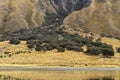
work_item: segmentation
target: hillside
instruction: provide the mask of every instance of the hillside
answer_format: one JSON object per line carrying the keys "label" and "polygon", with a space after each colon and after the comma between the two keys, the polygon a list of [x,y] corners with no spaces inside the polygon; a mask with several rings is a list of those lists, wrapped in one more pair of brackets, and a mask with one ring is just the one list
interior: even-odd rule
{"label": "hillside", "polygon": [[120,67],[120,22],[119,24],[120,19],[119,14],[120,14],[119,5],[120,1],[118,0],[112,1],[114,0],[0,0],[0,63],[3,64],[26,64],[44,66],[68,66],[77,67],[75,66],[82,67]]}
{"label": "hillside", "polygon": [[120,12],[119,7],[120,1],[118,0],[77,0],[34,0],[0,0],[0,33],[2,33],[8,31],[13,31],[18,30],[22,28],[27,28],[42,27],[42,25],[53,25],[56,23],[64,24],[66,27],[79,28],[85,29],[90,31],[91,32],[99,33],[100,34],[104,34],[102,33],[109,35],[116,36],[118,37],[120,33],[120,23],[119,25],[120,18],[119,16]]}
{"label": "hillside", "polygon": [[74,26],[75,27],[73,28],[78,27],[89,30],[89,31],[94,32],[100,34],[104,33],[105,34],[107,35],[120,36],[120,15],[119,17],[120,12],[119,7],[120,9],[120,0],[92,0],[92,2],[89,7],[83,9],[79,11],[76,11],[72,13],[66,18],[65,17],[64,24],[67,26],[72,26],[70,27]]}
{"label": "hillside", "polygon": [[[82,34],[81,35],[65,32],[63,27],[56,27],[57,25],[49,27],[47,27],[41,28],[43,27],[31,29],[25,29],[15,32],[11,32],[5,33],[2,37],[1,35],[2,42],[0,42],[0,53],[1,51],[0,58],[0,63],[3,64],[28,65],[47,66],[62,66],[81,67],[120,67],[119,60],[120,55],[117,51],[117,50],[115,49],[120,48],[120,40],[113,38],[102,37],[99,35],[91,33],[83,33],[85,32],[81,30]],[[97,40],[100,39],[101,38],[101,40]]]}
{"label": "hillside", "polygon": [[[82,8],[87,6],[90,2],[90,0],[81,0],[83,1],[79,0],[77,1],[75,0],[0,0],[0,31],[1,33],[7,31],[20,30],[18,29],[25,28],[31,28],[41,26],[43,23],[48,24],[52,24],[56,23],[56,18],[57,20],[62,19],[72,12],[72,11],[77,10],[83,9]],[[75,3],[76,8],[73,8],[72,4]],[[44,22],[49,22],[47,23]]]}

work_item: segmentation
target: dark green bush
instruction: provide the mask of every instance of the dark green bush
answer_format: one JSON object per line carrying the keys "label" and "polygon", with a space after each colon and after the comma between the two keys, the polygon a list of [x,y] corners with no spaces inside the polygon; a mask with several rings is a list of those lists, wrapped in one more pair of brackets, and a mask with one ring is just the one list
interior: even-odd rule
{"label": "dark green bush", "polygon": [[102,51],[102,55],[106,57],[113,56],[114,56],[114,50],[111,48],[103,48]]}
{"label": "dark green bush", "polygon": [[35,47],[36,41],[32,40],[28,40],[26,43],[28,48],[32,49],[33,48]]}
{"label": "dark green bush", "polygon": [[53,50],[54,49],[51,45],[47,44],[43,45],[45,46],[47,50]]}
{"label": "dark green bush", "polygon": [[91,42],[91,45],[99,47],[102,47],[103,45],[103,43],[99,42]]}
{"label": "dark green bush", "polygon": [[30,49],[34,48],[34,44],[29,44],[26,46]]}
{"label": "dark green bush", "polygon": [[55,49],[60,45],[54,42],[49,43],[49,45],[54,49]]}
{"label": "dark green bush", "polygon": [[120,48],[117,48],[117,52],[120,53]]}
{"label": "dark green bush", "polygon": [[58,52],[64,52],[65,50],[65,49],[61,47],[57,47]]}
{"label": "dark green bush", "polygon": [[35,50],[37,51],[41,51],[42,49],[42,47],[40,46],[36,46]]}
{"label": "dark green bush", "polygon": [[8,57],[11,57],[12,55],[13,54],[9,54]]}
{"label": "dark green bush", "polygon": [[4,54],[10,54],[12,52],[4,52]]}
{"label": "dark green bush", "polygon": [[20,42],[21,41],[17,38],[11,38],[9,43],[12,44],[18,45]]}
{"label": "dark green bush", "polygon": [[83,52],[83,49],[81,47],[75,46],[67,46],[67,47],[68,50],[72,50],[78,52]]}
{"label": "dark green bush", "polygon": [[89,55],[98,55],[102,52],[101,51],[99,48],[95,47],[88,47],[87,51],[85,52]]}

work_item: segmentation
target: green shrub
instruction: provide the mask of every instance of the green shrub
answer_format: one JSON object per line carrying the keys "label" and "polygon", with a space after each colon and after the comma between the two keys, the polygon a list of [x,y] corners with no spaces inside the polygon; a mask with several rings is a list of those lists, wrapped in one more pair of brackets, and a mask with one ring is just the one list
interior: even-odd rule
{"label": "green shrub", "polygon": [[102,52],[101,51],[99,48],[95,47],[88,47],[87,51],[85,52],[89,55],[98,55]]}
{"label": "green shrub", "polygon": [[29,44],[26,46],[30,49],[34,48],[34,44]]}
{"label": "green shrub", "polygon": [[120,53],[120,48],[117,48],[117,52]]}
{"label": "green shrub", "polygon": [[9,54],[8,57],[11,57],[12,55],[13,54]]}
{"label": "green shrub", "polygon": [[41,51],[42,49],[42,47],[40,46],[36,46],[35,50],[37,51]]}
{"label": "green shrub", "polygon": [[59,44],[52,42],[48,44],[54,49],[56,49],[59,45]]}
{"label": "green shrub", "polygon": [[65,50],[65,49],[61,47],[57,47],[58,52],[64,52]]}
{"label": "green shrub", "polygon": [[0,56],[0,58],[3,58],[3,56]]}
{"label": "green shrub", "polygon": [[106,57],[113,56],[114,56],[114,50],[111,48],[103,48],[102,51],[102,55]]}
{"label": "green shrub", "polygon": [[54,49],[51,45],[47,44],[45,44],[44,47],[46,47],[46,50],[53,50]]}
{"label": "green shrub", "polygon": [[67,46],[68,51],[69,50],[72,50],[78,52],[83,52],[83,49],[81,47],[77,46]]}
{"label": "green shrub", "polygon": [[10,54],[12,52],[4,52],[4,54]]}
{"label": "green shrub", "polygon": [[18,45],[20,42],[21,41],[17,38],[11,38],[9,43],[12,44]]}
{"label": "green shrub", "polygon": [[91,45],[99,47],[102,47],[103,45],[103,43],[99,42],[91,42]]}

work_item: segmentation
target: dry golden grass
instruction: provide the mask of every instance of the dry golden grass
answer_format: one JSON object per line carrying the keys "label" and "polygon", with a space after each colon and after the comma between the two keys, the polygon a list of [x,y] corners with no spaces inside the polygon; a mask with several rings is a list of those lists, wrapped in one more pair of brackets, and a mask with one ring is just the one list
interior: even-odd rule
{"label": "dry golden grass", "polygon": [[[111,58],[104,58],[101,56],[90,56],[83,54],[85,53],[80,52],[68,51],[63,52],[65,53],[60,53],[55,50],[44,52],[37,52],[33,50],[33,51],[30,52],[32,53],[28,53],[27,50],[28,50],[25,43],[27,42],[22,41],[21,44],[17,45],[11,45],[7,42],[9,41],[4,41],[6,42],[1,42],[0,44],[0,48],[3,47],[7,47],[4,49],[0,51],[3,52],[7,51],[12,52],[12,56],[10,57],[0,58],[0,62],[2,65],[5,64],[10,64],[25,65],[29,65],[46,66],[63,66],[80,67],[120,67],[120,54],[115,51],[115,56]],[[116,47],[120,47],[120,41],[112,38],[102,38],[102,42],[103,42],[113,45],[114,50]],[[18,51],[27,51],[24,53],[18,54],[13,54]]]}
{"label": "dry golden grass", "polygon": [[[112,76],[110,77],[116,79],[114,80],[119,80],[120,76],[119,78],[120,72],[118,71],[82,71],[70,72],[72,71],[68,72],[70,71],[66,72],[62,71],[63,72],[55,71],[56,72],[52,71],[54,72],[50,71],[51,72],[47,71],[49,72],[43,71],[38,72],[40,71],[27,71],[29,72],[25,71],[27,72],[23,71],[17,71],[19,72],[15,71],[15,72],[13,71],[11,72],[0,72],[0,75],[3,75],[7,77],[9,76],[10,77],[13,79],[16,78],[24,80],[24,79],[27,80],[84,80],[94,78],[101,78],[108,77]],[[10,78],[9,80],[11,80]]]}

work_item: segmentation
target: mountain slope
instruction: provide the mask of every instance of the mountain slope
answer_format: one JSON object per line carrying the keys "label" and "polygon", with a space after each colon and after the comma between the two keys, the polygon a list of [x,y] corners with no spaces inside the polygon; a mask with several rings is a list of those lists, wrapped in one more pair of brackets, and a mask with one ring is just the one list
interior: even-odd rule
{"label": "mountain slope", "polygon": [[57,23],[64,23],[65,26],[68,26],[72,28],[77,28],[75,27],[82,28],[88,30],[92,32],[101,34],[103,33],[108,35],[119,36],[120,32],[120,22],[119,24],[120,19],[119,15],[120,13],[120,9],[119,11],[120,5],[120,0],[0,0],[0,33],[6,32],[7,31],[11,31],[18,30],[22,28],[32,28],[44,25],[49,25]]}
{"label": "mountain slope", "polygon": [[120,9],[120,0],[92,0],[92,2],[89,7],[83,9],[79,11],[74,12],[67,17],[64,21],[64,24],[67,26],[80,27],[84,29],[86,29],[92,32],[99,33],[99,34],[104,33],[108,35],[120,36],[120,25],[119,20],[120,22],[120,15],[119,17],[120,12],[119,7]]}
{"label": "mountain slope", "polygon": [[[48,14],[48,17],[56,18],[57,16],[64,17],[65,17],[70,13],[75,10],[79,10],[83,8],[84,7],[88,6],[90,4],[90,0],[0,0],[0,30],[1,32],[8,31],[17,30],[22,28],[26,28],[31,27],[29,28],[41,26],[43,22],[47,21],[46,20],[45,18]],[[51,21],[51,18],[50,19]]]}

